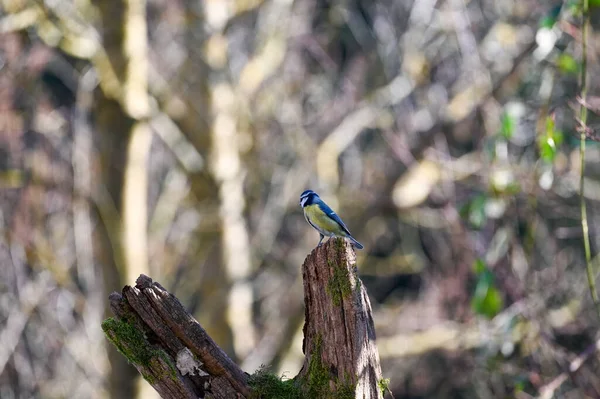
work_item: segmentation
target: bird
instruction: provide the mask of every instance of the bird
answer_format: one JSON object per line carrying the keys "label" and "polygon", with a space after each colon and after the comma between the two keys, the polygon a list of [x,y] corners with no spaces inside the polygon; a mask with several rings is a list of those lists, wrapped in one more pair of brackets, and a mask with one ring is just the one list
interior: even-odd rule
{"label": "bird", "polygon": [[320,198],[318,194],[311,190],[305,190],[300,197],[300,205],[303,209],[305,218],[310,225],[318,231],[320,235],[320,239],[317,246],[321,246],[325,236],[332,237],[333,236],[348,238],[357,249],[363,249],[363,245],[353,238],[345,224],[337,214]]}

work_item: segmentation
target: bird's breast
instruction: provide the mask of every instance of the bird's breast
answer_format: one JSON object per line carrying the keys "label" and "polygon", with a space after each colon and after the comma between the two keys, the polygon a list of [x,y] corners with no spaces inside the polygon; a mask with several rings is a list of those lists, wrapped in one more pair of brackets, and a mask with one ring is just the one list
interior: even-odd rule
{"label": "bird's breast", "polygon": [[319,230],[326,235],[336,234],[340,234],[341,230],[339,224],[328,216],[320,209],[318,205],[314,204],[315,205],[309,205],[304,207],[304,213],[307,220]]}

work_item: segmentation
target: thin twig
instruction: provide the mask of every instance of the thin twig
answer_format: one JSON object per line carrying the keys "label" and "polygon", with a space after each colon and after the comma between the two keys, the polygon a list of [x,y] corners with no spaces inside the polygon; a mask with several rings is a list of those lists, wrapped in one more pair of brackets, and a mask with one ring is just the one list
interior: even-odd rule
{"label": "thin twig", "polygon": [[[600,320],[600,304],[597,293],[591,259],[591,255],[586,205],[584,192],[585,160],[585,152],[587,135],[585,129],[587,121],[588,110],[583,104],[580,108],[579,121],[583,128],[580,134],[580,157],[581,161],[580,180],[580,197],[581,219],[584,247],[586,262],[586,270],[589,289],[599,318]],[[587,42],[589,27],[589,0],[583,0],[582,54],[581,83],[581,93],[580,97],[583,99],[587,98]]]}

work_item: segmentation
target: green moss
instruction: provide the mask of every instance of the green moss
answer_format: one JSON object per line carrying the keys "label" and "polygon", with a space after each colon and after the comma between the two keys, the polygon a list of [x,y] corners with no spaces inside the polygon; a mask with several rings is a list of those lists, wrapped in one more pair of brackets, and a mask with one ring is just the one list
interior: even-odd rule
{"label": "green moss", "polygon": [[[321,361],[321,351],[322,339],[318,336],[315,341],[315,346],[312,352],[306,376],[301,380],[286,380],[269,372],[263,367],[249,377],[248,383],[253,390],[252,399],[354,399],[356,384],[348,383],[344,381],[351,381],[350,376],[346,375],[343,382],[337,378],[333,379],[327,366]],[[334,389],[330,389],[333,385]]]}
{"label": "green moss", "polygon": [[156,381],[156,380],[155,376],[150,373],[144,372],[140,372],[143,377],[149,384],[154,385]]}
{"label": "green moss", "polygon": [[[177,379],[177,372],[176,368],[168,354],[163,349],[154,349],[148,342],[143,332],[127,321],[114,318],[108,318],[102,322],[101,326],[107,338],[128,361],[136,365],[143,366],[143,370],[155,370],[159,369],[158,365],[153,365],[152,362],[157,362],[160,357],[168,367],[168,377],[172,379]],[[155,382],[157,377],[150,373],[141,371],[142,376],[151,384]],[[161,378],[165,376],[158,376]]]}
{"label": "green moss", "polygon": [[321,350],[322,338],[318,335],[315,340],[315,346],[313,349],[309,363],[308,372],[306,378],[306,392],[308,398],[325,398],[327,393],[329,393],[329,372],[322,362],[321,357]]}
{"label": "green moss", "polygon": [[347,374],[342,382],[336,377],[333,384],[336,388],[332,390],[330,385],[331,375],[327,366],[322,362],[321,355],[321,347],[322,341],[321,337],[317,337],[315,341],[315,346],[313,350],[309,364],[306,383],[306,399],[355,399],[356,384],[345,382],[353,380]]}
{"label": "green moss", "polygon": [[[349,383],[345,382],[342,382],[338,380],[336,384],[336,392],[334,396],[331,396],[331,398],[342,399],[355,399],[356,395],[356,384]],[[348,377],[347,375],[345,381],[350,381],[349,375]]]}
{"label": "green moss", "polygon": [[330,296],[335,306],[340,306],[342,302],[342,299],[350,297],[352,293],[352,287],[350,281],[351,277],[349,272],[345,265],[338,265],[329,260],[328,261],[329,267],[333,269],[333,276],[329,281],[326,288],[327,292]]}
{"label": "green moss", "polygon": [[131,363],[143,365],[147,365],[152,357],[153,353],[143,333],[131,324],[125,321],[114,318],[108,318],[102,322],[101,326],[106,336],[115,346],[120,353],[128,359]]}
{"label": "green moss", "polygon": [[178,379],[177,369],[175,364],[173,363],[172,359],[164,350],[160,349],[155,349],[154,351],[155,355],[156,355],[162,359],[164,363],[168,365],[168,370],[165,371],[168,373],[169,378],[174,381]]}
{"label": "green moss", "polygon": [[342,238],[336,238],[335,241],[337,251],[339,256],[343,256],[345,252],[345,240]]}
{"label": "green moss", "polygon": [[251,376],[250,375],[248,382],[251,388],[253,389],[252,398],[261,399],[303,399],[302,391],[295,380],[285,380],[282,378],[268,372],[266,368],[262,367]]}
{"label": "green moss", "polygon": [[382,394],[382,396],[385,396],[386,391],[390,390],[389,389],[390,379],[388,378],[383,378],[378,381],[378,387]]}

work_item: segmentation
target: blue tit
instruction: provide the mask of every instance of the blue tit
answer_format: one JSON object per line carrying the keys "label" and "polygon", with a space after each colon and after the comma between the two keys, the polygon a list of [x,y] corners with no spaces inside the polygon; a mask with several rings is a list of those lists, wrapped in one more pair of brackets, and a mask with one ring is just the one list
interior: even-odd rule
{"label": "blue tit", "polygon": [[303,209],[305,217],[308,223],[320,233],[320,240],[317,246],[320,246],[325,236],[332,237],[336,236],[348,238],[356,248],[363,249],[363,245],[353,238],[345,224],[337,214],[312,190],[305,190],[300,197],[300,204]]}

